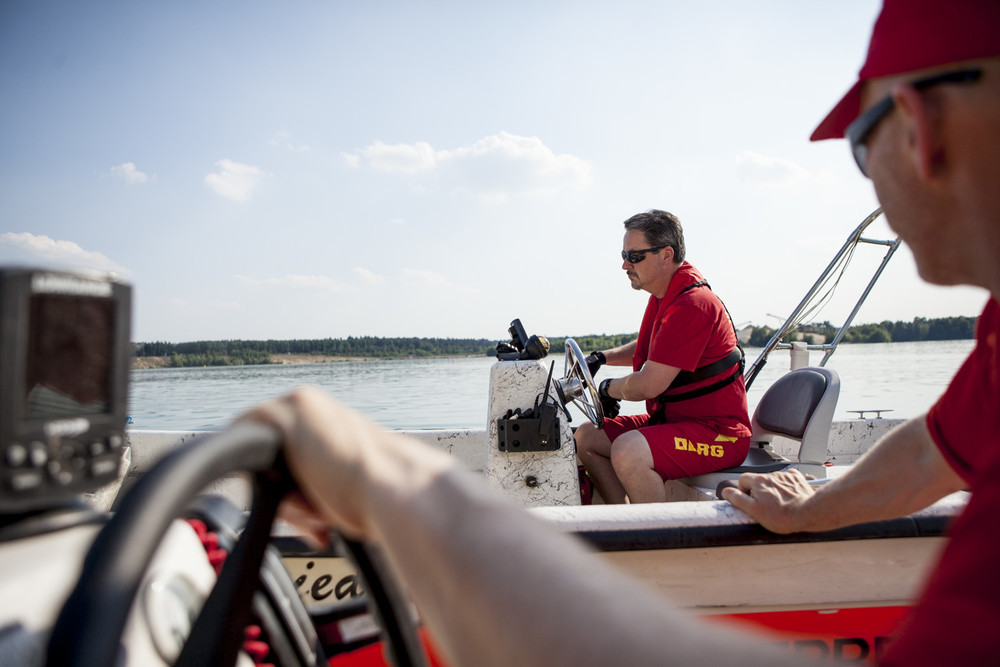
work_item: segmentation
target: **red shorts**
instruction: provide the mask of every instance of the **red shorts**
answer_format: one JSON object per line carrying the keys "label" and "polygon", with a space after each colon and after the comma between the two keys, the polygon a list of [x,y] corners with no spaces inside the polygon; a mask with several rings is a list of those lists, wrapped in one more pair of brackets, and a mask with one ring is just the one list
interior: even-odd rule
{"label": "red shorts", "polygon": [[665,480],[693,476],[743,464],[749,449],[749,437],[737,438],[722,435],[712,428],[693,422],[682,422],[647,426],[649,415],[627,415],[605,420],[603,429],[612,442],[626,432],[638,429],[650,445],[655,471]]}

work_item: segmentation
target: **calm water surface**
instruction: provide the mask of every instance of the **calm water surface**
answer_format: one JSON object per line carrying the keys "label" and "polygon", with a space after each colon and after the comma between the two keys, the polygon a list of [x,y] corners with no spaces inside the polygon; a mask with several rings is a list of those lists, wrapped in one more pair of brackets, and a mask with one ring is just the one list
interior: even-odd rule
{"label": "calm water surface", "polygon": [[[485,428],[490,368],[496,361],[492,357],[398,360],[257,366],[138,370],[131,371],[130,412],[136,429],[195,430],[223,428],[237,415],[259,403],[303,385],[317,385],[386,427],[404,429]],[[913,417],[929,409],[974,346],[974,340],[961,341],[841,345],[827,364],[839,372],[843,384],[836,419],[856,418],[849,410],[887,409],[886,417]],[[751,411],[768,385],[788,369],[788,352],[774,351],[748,393]],[[604,367],[598,377],[622,375],[629,369]],[[562,375],[563,354],[548,357],[556,361],[556,375]],[[761,350],[747,348],[748,365],[756,359]],[[624,413],[641,412],[640,404],[625,404]],[[822,356],[813,352],[812,363],[818,363]],[[574,415],[574,424],[583,419]]]}

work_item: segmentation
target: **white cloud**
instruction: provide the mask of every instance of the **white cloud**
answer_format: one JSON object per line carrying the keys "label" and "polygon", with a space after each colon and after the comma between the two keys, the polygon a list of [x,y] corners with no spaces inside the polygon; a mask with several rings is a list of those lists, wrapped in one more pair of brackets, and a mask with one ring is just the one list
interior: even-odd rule
{"label": "white cloud", "polygon": [[451,170],[459,189],[492,199],[515,195],[549,195],[565,189],[581,189],[590,182],[590,166],[585,160],[569,154],[557,155],[537,137],[524,137],[503,132],[482,139],[470,146],[442,152],[441,161]]}
{"label": "white cloud", "polygon": [[414,144],[400,144],[388,145],[376,140],[374,144],[361,150],[361,156],[367,159],[368,163],[373,169],[390,173],[413,173],[432,170],[435,166],[436,160],[436,154],[432,147],[426,142],[418,142]]}
{"label": "white cloud", "polygon": [[356,154],[352,154],[343,152],[341,154],[347,164],[351,168],[358,168],[360,165],[360,156]]}
{"label": "white cloud", "polygon": [[295,144],[291,139],[291,133],[286,131],[282,131],[277,133],[274,139],[270,139],[269,143],[272,147],[279,148],[292,152],[305,153],[310,152],[310,146],[302,144]]}
{"label": "white cloud", "polygon": [[403,284],[414,286],[421,288],[432,288],[436,290],[441,290],[469,294],[476,293],[477,290],[452,283],[441,274],[427,270],[409,269],[403,268],[401,271]]}
{"label": "white cloud", "polygon": [[427,270],[404,269],[402,271],[402,276],[406,282],[413,282],[421,285],[437,287],[447,285],[447,280],[440,274]]}
{"label": "white cloud", "polygon": [[115,166],[110,169],[110,175],[129,184],[140,184],[145,183],[151,180],[148,175],[138,170],[133,162],[127,162],[122,164]]}
{"label": "white cloud", "polygon": [[365,282],[372,284],[378,284],[384,282],[384,277],[380,275],[376,274],[369,270],[361,267],[356,267],[352,270]]}
{"label": "white cloud", "polygon": [[15,263],[27,266],[34,265],[44,268],[67,268],[126,274],[130,272],[101,253],[84,249],[75,242],[55,239],[45,236],[24,232],[20,233],[0,233],[0,263]]}
{"label": "white cloud", "polygon": [[226,311],[240,311],[244,310],[243,304],[235,301],[211,301],[206,304],[206,309],[211,312]]}
{"label": "white cloud", "polygon": [[205,177],[205,183],[217,194],[238,201],[246,201],[259,184],[263,176],[263,172],[257,167],[240,163],[227,159],[222,159],[215,164],[221,169],[218,173],[211,173]]}
{"label": "white cloud", "polygon": [[378,141],[354,154],[343,154],[351,167],[358,167],[362,161],[375,171],[414,175],[423,175],[439,178],[451,192],[465,192],[481,198],[502,201],[514,196],[539,196],[550,195],[566,189],[581,189],[591,182],[590,165],[586,160],[569,154],[557,154],[536,137],[522,137],[504,131],[468,145],[449,150],[436,150],[426,142],[391,145]]}
{"label": "white cloud", "polygon": [[318,275],[311,275],[292,274],[280,277],[261,279],[245,276],[235,276],[239,282],[252,287],[258,287],[287,289],[299,291],[315,291],[338,292],[344,289],[343,285],[326,276]]}
{"label": "white cloud", "polygon": [[811,179],[812,175],[805,167],[786,159],[762,155],[751,151],[747,151],[736,158],[736,173],[740,179],[751,186],[766,187],[783,187],[800,183],[804,180]]}

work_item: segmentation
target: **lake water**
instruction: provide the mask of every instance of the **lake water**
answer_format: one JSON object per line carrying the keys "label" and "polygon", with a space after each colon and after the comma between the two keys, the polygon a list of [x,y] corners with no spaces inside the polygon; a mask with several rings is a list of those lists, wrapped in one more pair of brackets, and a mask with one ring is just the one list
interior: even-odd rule
{"label": "lake water", "polygon": [[[303,385],[318,385],[380,424],[394,429],[485,428],[490,368],[496,361],[491,357],[476,357],[254,366],[136,370],[131,372],[129,409],[136,429],[197,430],[223,429],[236,415],[259,403]],[[849,410],[893,410],[883,414],[889,418],[913,417],[926,411],[935,401],[974,346],[973,340],[958,341],[841,345],[827,364],[841,375],[842,386],[836,419],[856,418]],[[750,411],[768,386],[789,368],[787,351],[774,351],[749,391]],[[598,378],[625,374],[629,369],[604,367]],[[623,403],[623,414],[642,412],[641,403]],[[556,361],[556,375],[560,376],[564,365],[563,354],[549,356]],[[759,356],[761,349],[746,348],[748,366]],[[819,363],[821,355],[814,352],[810,362]],[[574,409],[574,424],[584,419]]]}

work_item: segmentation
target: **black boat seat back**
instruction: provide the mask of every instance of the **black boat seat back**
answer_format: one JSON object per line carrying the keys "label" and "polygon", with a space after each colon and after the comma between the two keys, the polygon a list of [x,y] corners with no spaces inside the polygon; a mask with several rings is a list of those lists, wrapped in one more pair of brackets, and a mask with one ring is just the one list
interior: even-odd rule
{"label": "black boat seat back", "polygon": [[[825,466],[830,431],[840,389],[839,375],[831,369],[820,367],[805,367],[788,372],[777,380],[762,396],[751,420],[752,433],[750,451],[743,463],[739,466],[681,480],[690,485],[715,490],[720,481],[737,479],[744,472],[770,473],[794,467],[817,478],[826,478]],[[799,442],[797,456],[792,460],[779,455],[771,448],[774,437],[782,437]]]}
{"label": "black boat seat back", "polygon": [[785,375],[769,388],[756,410],[754,416],[760,429],[777,434],[800,440],[802,439],[817,407],[827,388],[827,377],[811,368],[803,368]]}

